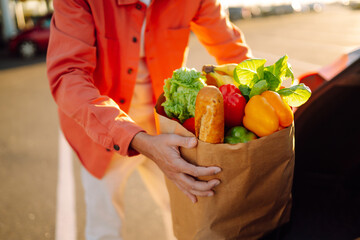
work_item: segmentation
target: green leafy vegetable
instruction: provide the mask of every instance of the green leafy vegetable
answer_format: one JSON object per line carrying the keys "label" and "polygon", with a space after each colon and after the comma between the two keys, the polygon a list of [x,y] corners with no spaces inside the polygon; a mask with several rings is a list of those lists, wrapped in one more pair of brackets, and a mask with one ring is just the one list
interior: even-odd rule
{"label": "green leafy vegetable", "polygon": [[284,88],[278,91],[277,91],[289,105],[293,107],[297,107],[303,104],[310,98],[311,94],[311,90],[307,86],[302,83],[301,84],[292,86],[288,88]]}
{"label": "green leafy vegetable", "polygon": [[236,82],[240,84],[239,88],[242,94],[247,100],[253,96],[258,95],[267,90],[277,91],[290,106],[297,107],[305,103],[311,97],[311,91],[305,84],[294,85],[288,88],[280,89],[282,82],[290,78],[293,85],[294,81],[294,76],[291,65],[288,62],[288,56],[284,55],[272,65],[265,67],[266,59],[248,59],[237,65],[234,71],[234,78]]}
{"label": "green leafy vegetable", "polygon": [[250,97],[249,98],[251,90],[250,87],[249,87],[246,85],[240,84],[238,87],[241,93],[245,98],[248,101]]}
{"label": "green leafy vegetable", "polygon": [[268,90],[268,84],[266,80],[262,80],[258,82],[253,86],[253,88],[251,90],[249,97],[251,98],[252,96],[259,95],[265,91]]}
{"label": "green leafy vegetable", "polygon": [[263,79],[263,73],[264,65],[267,61],[264,59],[247,59],[237,65],[234,71],[234,80],[238,83],[242,85],[245,85],[251,88],[253,85],[261,79]]}
{"label": "green leafy vegetable", "polygon": [[[265,66],[266,60],[264,59],[248,59],[242,62],[237,65],[234,71],[234,78],[236,82],[240,84],[239,88],[242,94],[248,99],[256,95],[258,95],[267,90],[275,91],[279,91],[281,86],[282,82],[290,78],[293,85],[294,79],[294,75],[291,66],[288,62],[288,56],[284,55],[272,65]],[[280,91],[287,94],[287,97],[292,104],[300,104],[305,99],[307,100],[309,96],[308,92],[304,91],[304,87],[297,88],[291,88],[297,90],[290,93],[285,91]]]}
{"label": "green leafy vegetable", "polygon": [[206,84],[202,75],[194,69],[189,69],[184,67],[174,71],[172,77],[165,80],[164,89],[164,94],[166,101],[162,104],[166,113],[169,118],[178,118],[182,124],[186,119],[195,116],[195,105],[196,97],[200,89],[204,87]]}
{"label": "green leafy vegetable", "polygon": [[279,59],[275,64],[265,67],[265,70],[271,72],[274,76],[280,80],[280,82],[281,82],[289,78],[291,78],[293,84],[294,78],[294,77],[291,65],[288,62],[288,57],[289,56],[285,55]]}
{"label": "green leafy vegetable", "polygon": [[276,91],[277,90],[280,88],[282,81],[272,73],[268,71],[264,71],[264,78],[268,84],[268,90]]}

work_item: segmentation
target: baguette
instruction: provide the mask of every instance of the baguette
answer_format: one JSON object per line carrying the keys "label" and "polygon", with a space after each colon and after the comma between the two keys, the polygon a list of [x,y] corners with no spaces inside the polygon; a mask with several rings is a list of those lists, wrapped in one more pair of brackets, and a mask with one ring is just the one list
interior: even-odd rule
{"label": "baguette", "polygon": [[210,143],[222,143],[224,139],[224,110],[223,97],[220,91],[217,87],[211,86],[204,86],[199,92],[196,99],[195,108],[195,135],[202,141]]}

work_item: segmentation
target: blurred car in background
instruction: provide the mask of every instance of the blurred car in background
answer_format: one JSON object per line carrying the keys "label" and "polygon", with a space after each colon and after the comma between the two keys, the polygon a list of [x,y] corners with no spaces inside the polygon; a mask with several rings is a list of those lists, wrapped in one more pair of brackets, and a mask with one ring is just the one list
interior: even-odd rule
{"label": "blurred car in background", "polygon": [[351,7],[353,9],[360,9],[360,0],[342,0],[342,3],[343,5]]}
{"label": "blurred car in background", "polygon": [[247,19],[252,17],[252,15],[251,8],[250,8],[239,3],[238,4],[234,4],[226,6],[225,8],[228,14],[231,21],[233,21],[239,19]]}
{"label": "blurred car in background", "polygon": [[260,10],[261,16],[279,15],[292,13],[294,12],[293,3],[292,5],[293,1],[291,0],[284,0],[280,1],[260,1],[260,5],[259,3],[258,6]]}
{"label": "blurred car in background", "polygon": [[46,51],[48,45],[50,34],[50,25],[52,14],[48,14],[48,15],[40,17],[41,18],[34,19],[34,23],[33,27],[21,31],[14,37],[9,41],[9,49],[10,53],[18,55],[23,58],[33,58],[38,54]]}
{"label": "blurred car in background", "polygon": [[323,11],[324,7],[325,1],[321,1],[305,0],[293,0],[292,3],[292,8],[297,12],[307,12],[311,11],[315,12],[319,12]]}
{"label": "blurred car in background", "polygon": [[317,12],[321,12],[324,7],[324,0],[250,0],[221,0],[221,2],[229,16],[230,20],[234,21],[234,20],[268,16],[277,15],[288,14],[298,12],[311,12],[309,11]]}

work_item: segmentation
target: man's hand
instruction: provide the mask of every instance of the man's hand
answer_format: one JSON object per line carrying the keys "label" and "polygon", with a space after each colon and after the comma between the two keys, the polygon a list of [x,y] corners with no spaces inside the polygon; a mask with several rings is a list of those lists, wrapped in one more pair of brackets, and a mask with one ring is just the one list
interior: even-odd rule
{"label": "man's hand", "polygon": [[179,146],[187,148],[194,148],[197,144],[197,139],[193,137],[184,137],[174,134],[164,134],[152,136],[140,131],[133,139],[131,143],[131,147],[154,161],[169,179],[173,181],[178,188],[186,195],[190,198],[193,203],[197,202],[197,196],[211,196],[215,193],[211,190],[221,182],[217,179],[213,179],[209,181],[199,181],[195,179],[195,177],[215,175],[222,170],[218,167],[198,167],[189,163],[180,157]]}

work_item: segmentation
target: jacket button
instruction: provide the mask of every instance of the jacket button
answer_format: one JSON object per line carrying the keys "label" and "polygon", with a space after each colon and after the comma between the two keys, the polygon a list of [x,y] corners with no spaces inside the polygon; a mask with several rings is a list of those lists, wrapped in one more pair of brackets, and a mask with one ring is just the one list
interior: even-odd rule
{"label": "jacket button", "polygon": [[124,104],[126,100],[123,98],[122,98],[118,101],[122,104]]}
{"label": "jacket button", "polygon": [[129,73],[127,74],[131,74],[133,71],[133,69],[132,68],[128,68],[127,72]]}
{"label": "jacket button", "polygon": [[137,38],[135,37],[134,36],[132,40],[135,44],[137,42]]}
{"label": "jacket button", "polygon": [[113,146],[116,151],[118,151],[120,149],[118,145],[114,144],[116,145]]}
{"label": "jacket button", "polygon": [[142,9],[142,5],[139,3],[136,4],[136,9],[141,10]]}
{"label": "jacket button", "polygon": [[108,152],[112,151],[108,148],[106,148],[106,151]]}

